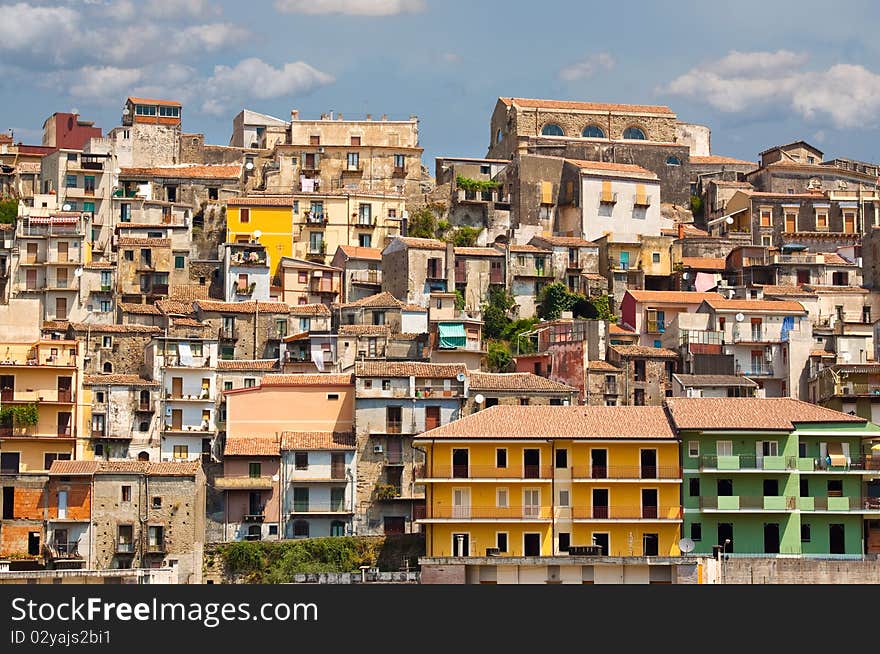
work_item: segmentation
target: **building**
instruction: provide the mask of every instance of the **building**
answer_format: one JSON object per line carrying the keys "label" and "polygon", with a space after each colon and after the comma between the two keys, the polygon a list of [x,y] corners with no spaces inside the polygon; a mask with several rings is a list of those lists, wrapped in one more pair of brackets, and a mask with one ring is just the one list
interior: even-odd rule
{"label": "building", "polygon": [[259,244],[232,243],[223,245],[224,277],[224,300],[228,302],[243,301],[269,301],[271,293],[270,263],[265,248]]}
{"label": "building", "polygon": [[574,405],[576,401],[577,389],[531,373],[488,373],[472,371],[468,373],[468,396],[463,407],[463,415],[467,415],[499,405],[504,406],[546,405],[553,406]]}
{"label": "building", "polygon": [[543,235],[533,237],[529,244],[543,251],[550,253],[549,260],[555,281],[565,284],[570,292],[577,293],[590,297],[607,293],[608,281],[600,275],[599,249],[595,243],[577,237],[553,236]]}
{"label": "building", "polygon": [[289,305],[322,304],[329,306],[337,302],[342,292],[342,270],[320,263],[287,257],[283,257],[280,263],[278,274],[281,301]]}
{"label": "building", "polygon": [[880,421],[880,365],[874,362],[862,363],[845,363],[835,364],[832,357],[829,365],[825,365],[817,370],[813,370],[807,385],[809,402],[847,414],[856,415],[876,424]]}
{"label": "building", "polygon": [[678,353],[667,349],[635,345],[629,346],[612,344],[609,348],[608,360],[622,371],[618,388],[620,394],[619,401],[621,405],[645,406],[661,406],[667,397],[672,396],[673,375],[677,367]]}
{"label": "building", "polygon": [[214,487],[224,492],[224,541],[242,541],[277,540],[281,538],[281,507],[282,485],[280,471],[280,438],[275,436],[249,437],[237,436],[227,436],[223,453],[223,473],[214,480]]}
{"label": "building", "polygon": [[280,302],[245,301],[239,302],[220,302],[212,300],[197,300],[194,304],[197,319],[208,325],[211,335],[219,341],[219,357],[226,360],[237,359],[245,360],[278,359],[281,355],[281,340],[289,334],[290,308],[286,303]]}
{"label": "building", "polygon": [[663,334],[679,313],[696,313],[703,301],[720,296],[716,293],[636,290],[627,290],[620,304],[621,323],[635,331],[639,336],[639,344],[645,346],[662,347]]}
{"label": "building", "polygon": [[432,352],[429,340],[429,335],[426,331],[418,333],[394,333],[388,325],[355,324],[353,325],[343,324],[338,329],[338,349],[339,355],[338,366],[341,371],[353,372],[357,363],[371,360],[380,361],[407,361],[426,362],[430,361]]}
{"label": "building", "polygon": [[378,248],[365,248],[340,244],[331,262],[332,267],[342,270],[342,295],[340,299],[344,303],[354,302],[376,294],[381,291],[382,281],[382,253]]}
{"label": "building", "polygon": [[879,510],[876,462],[870,456],[872,439],[877,437],[877,427],[861,418],[787,398],[765,399],[739,398],[675,398],[668,401],[669,416],[680,438],[683,472],[684,536],[695,542],[695,554],[711,554],[716,547],[731,556],[797,555],[826,558],[861,557],[866,551],[866,541],[876,542],[876,522]]}
{"label": "building", "polygon": [[423,452],[412,447],[413,439],[424,432],[459,419],[466,391],[467,371],[465,365],[404,362],[380,362],[366,361],[355,365],[356,397],[357,487],[356,532],[361,535],[410,533],[417,530],[416,521],[424,508],[424,494],[420,485],[416,483],[417,468],[423,463]]}
{"label": "building", "polygon": [[544,286],[555,281],[555,266],[548,266],[551,256],[550,250],[530,245],[507,244],[504,250],[507,262],[507,290],[512,295],[517,307],[517,315],[521,318],[528,318],[533,317],[537,314],[538,299]]}
{"label": "building", "polygon": [[495,286],[503,287],[506,282],[505,259],[504,252],[492,247],[454,247],[453,251],[455,282],[455,292],[461,295],[464,301],[463,309],[474,315],[478,314],[484,305],[489,302],[490,287]]}
{"label": "building", "polygon": [[65,338],[82,343],[84,350],[85,373],[90,375],[105,374],[117,374],[137,376],[147,372],[144,368],[144,352],[154,337],[162,333],[162,329],[157,326],[148,326],[140,324],[109,324],[82,322],[72,322],[65,327]]}
{"label": "building", "polygon": [[382,290],[390,293],[400,301],[427,307],[431,292],[452,292],[455,284],[453,246],[438,240],[406,237],[401,237],[393,240],[382,252],[382,262],[383,278]]}
{"label": "building", "polygon": [[716,398],[729,397],[756,397],[758,384],[752,380],[738,375],[722,375],[674,373],[672,377],[672,397],[712,397]]}
{"label": "building", "polygon": [[159,411],[162,394],[158,381],[141,378],[137,374],[113,374],[85,375],[84,386],[91,390],[92,403],[89,446],[83,454],[83,458],[101,460],[131,459],[160,461],[160,432],[162,425]]}
{"label": "building", "polygon": [[142,303],[149,303],[169,297],[170,280],[175,264],[172,248],[172,240],[168,238],[119,237],[118,242],[117,285],[117,295],[123,302]]}
{"label": "building", "polygon": [[427,510],[424,519],[427,557],[543,557],[564,556],[595,547],[597,554],[616,557],[678,556],[682,516],[679,496],[681,479],[676,435],[662,407],[619,407],[497,406],[425,433],[413,443],[427,455],[421,482],[425,484]]}
{"label": "building", "polygon": [[459,310],[456,305],[457,295],[452,293],[430,293],[430,306],[428,314],[431,349],[431,361],[437,363],[461,363],[471,370],[481,370],[487,352],[483,344],[483,321],[473,317],[475,312]]}

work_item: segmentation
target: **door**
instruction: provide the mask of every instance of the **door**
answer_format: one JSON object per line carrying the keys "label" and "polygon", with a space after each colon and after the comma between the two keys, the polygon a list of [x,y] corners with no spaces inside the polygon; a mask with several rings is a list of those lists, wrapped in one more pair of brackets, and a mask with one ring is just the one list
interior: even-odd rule
{"label": "door", "polygon": [[387,438],[387,446],[386,459],[388,463],[398,465],[403,463],[403,452],[402,441],[398,438]]}
{"label": "door", "polygon": [[345,453],[331,453],[331,475],[333,479],[345,479]]}
{"label": "door", "polygon": [[37,290],[37,269],[26,269],[26,290]]}
{"label": "door", "polygon": [[[27,243],[27,254],[26,263],[37,263],[38,251],[38,243]],[[37,271],[33,271],[34,273]]]}
{"label": "door", "polygon": [[57,246],[58,255],[58,263],[64,263],[68,262],[68,242],[59,242]]}
{"label": "door", "polygon": [[642,479],[653,479],[657,478],[657,451],[652,449],[648,450],[641,450],[641,466],[640,470]]}
{"label": "door", "polygon": [[14,398],[15,377],[12,375],[2,375],[0,378],[0,401],[5,402],[11,402]]}
{"label": "door", "polygon": [[733,525],[729,523],[720,523],[717,528],[718,544],[722,546],[724,553],[728,554],[734,552]]}
{"label": "door", "polygon": [[452,457],[453,459],[453,478],[468,478],[469,474],[469,453],[467,449],[453,449]]}
{"label": "door", "polygon": [[540,478],[540,451],[536,449],[526,449],[523,454],[524,478],[529,479],[535,479]]}
{"label": "door", "polygon": [[470,518],[471,508],[470,489],[466,488],[455,488],[453,491],[453,518]]}
{"label": "door", "polygon": [[183,378],[178,377],[174,377],[172,380],[172,398],[176,399],[180,399],[183,395]]}
{"label": "door", "polygon": [[429,406],[425,408],[425,429],[426,431],[440,427],[440,406]]}
{"label": "door", "polygon": [[172,412],[172,430],[177,431],[182,431],[183,425],[183,413],[181,409],[173,409]]}
{"label": "door", "polygon": [[56,288],[67,288],[69,279],[68,278],[68,273],[66,268],[60,268],[56,270]]}
{"label": "door", "polygon": [[453,556],[458,557],[466,557],[470,555],[470,549],[469,534],[465,533],[453,533],[452,538]]}
{"label": "door", "polygon": [[780,547],[780,525],[777,523],[764,524],[764,552],[768,554],[778,554]]}
{"label": "door", "polygon": [[620,254],[620,270],[628,270],[629,268],[630,256],[629,252],[623,251]]}
{"label": "door", "polygon": [[829,524],[829,552],[832,554],[846,554],[845,539],[845,524]]}
{"label": "door", "polygon": [[593,489],[592,494],[592,518],[597,519],[607,519],[609,516],[608,506],[609,498],[609,493],[608,489]]}
{"label": "door", "polygon": [[643,556],[659,556],[659,535],[647,533],[643,535]]}
{"label": "door", "polygon": [[[56,320],[67,320],[67,299],[62,297],[57,297],[55,303],[55,316]],[[65,285],[66,287],[66,280]]]}
{"label": "door", "polygon": [[797,276],[797,286],[810,285],[810,270],[797,270],[796,274]]}
{"label": "door", "polygon": [[345,509],[345,488],[332,488],[330,496],[330,510],[334,512],[343,512]]}
{"label": "door", "polygon": [[541,535],[534,533],[524,534],[524,556],[531,557],[537,557],[541,556]]}
{"label": "door", "polygon": [[591,449],[591,478],[596,479],[603,479],[607,478],[608,471],[607,464],[607,450]]}
{"label": "door", "polygon": [[763,497],[779,497],[779,484],[778,480],[774,479],[765,479],[763,482]]}
{"label": "door", "polygon": [[523,491],[523,518],[536,518],[540,516],[541,509],[540,498],[540,489],[527,489]]}
{"label": "door", "polygon": [[642,518],[647,519],[656,519],[658,516],[658,493],[657,489],[642,489],[641,493],[642,511]]}
{"label": "door", "polygon": [[307,513],[309,510],[309,488],[305,487],[295,487],[293,490],[294,512],[297,513]]}
{"label": "door", "polygon": [[383,529],[385,535],[401,535],[406,533],[406,521],[404,517],[392,516],[386,516],[383,520]]}
{"label": "door", "polygon": [[796,232],[796,213],[785,213],[785,231],[788,233],[792,233]]}
{"label": "door", "polygon": [[53,533],[53,544],[60,554],[69,554],[72,548],[69,546],[68,539],[68,529],[55,529]]}
{"label": "door", "polygon": [[59,412],[57,416],[57,435],[60,437],[69,437],[71,434],[71,412]]}
{"label": "door", "polygon": [[592,533],[592,539],[593,545],[599,547],[601,556],[608,556],[610,549],[610,538],[608,533]]}
{"label": "door", "polygon": [[259,516],[263,514],[262,497],[262,492],[249,492],[248,515],[255,516]]}
{"label": "door", "polygon": [[68,495],[67,491],[59,491],[57,496],[58,512],[58,519],[62,520],[67,518],[67,505]]}
{"label": "door", "polygon": [[855,233],[855,212],[844,212],[843,220],[844,226],[844,233]]}
{"label": "door", "polygon": [[59,377],[57,382],[58,400],[60,402],[72,402],[72,377]]}

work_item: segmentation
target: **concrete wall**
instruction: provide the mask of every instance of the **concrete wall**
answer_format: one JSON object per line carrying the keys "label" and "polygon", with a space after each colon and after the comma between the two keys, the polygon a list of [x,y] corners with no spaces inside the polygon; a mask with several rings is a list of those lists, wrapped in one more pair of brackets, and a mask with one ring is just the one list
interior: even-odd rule
{"label": "concrete wall", "polygon": [[853,561],[817,560],[803,559],[745,559],[731,558],[722,562],[712,562],[715,583],[734,584],[880,584],[880,567],[875,560]]}

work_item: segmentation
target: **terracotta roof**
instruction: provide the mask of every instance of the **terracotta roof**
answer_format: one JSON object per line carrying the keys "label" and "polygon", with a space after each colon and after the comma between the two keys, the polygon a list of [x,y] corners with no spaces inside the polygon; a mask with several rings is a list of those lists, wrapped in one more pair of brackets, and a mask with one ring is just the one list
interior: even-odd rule
{"label": "terracotta roof", "polygon": [[217,361],[217,369],[232,371],[236,370],[249,371],[256,371],[263,370],[267,371],[276,370],[279,365],[278,359],[260,360],[221,360]]}
{"label": "terracotta roof", "polygon": [[264,207],[290,207],[292,211],[294,199],[292,196],[267,196],[263,197],[255,196],[248,197],[230,198],[227,201],[227,206]]}
{"label": "terracotta roof", "polygon": [[184,165],[177,167],[128,168],[121,168],[120,177],[146,176],[188,179],[217,179],[238,180],[241,174],[241,166],[217,165]]}
{"label": "terracotta roof", "polygon": [[823,255],[824,263],[828,265],[855,265],[855,264],[845,259],[836,253],[824,253]]}
{"label": "terracotta roof", "polygon": [[346,304],[340,305],[340,308],[399,308],[403,306],[402,302],[388,292],[380,292],[380,293]]}
{"label": "terracotta roof", "polygon": [[117,304],[118,308],[124,312],[129,313],[143,315],[161,315],[161,312],[155,304],[148,304],[132,303],[118,302]]}
{"label": "terracotta roof", "polygon": [[715,297],[706,300],[706,303],[715,310],[730,311],[763,312],[772,312],[795,313],[806,314],[806,311],[801,303],[796,301],[761,300],[743,299],[727,299],[717,295]]}
{"label": "terracotta roof", "polygon": [[684,387],[750,387],[757,388],[757,383],[745,377],[736,375],[685,374],[674,374]]}
{"label": "terracotta roof", "polygon": [[[510,244],[510,252],[534,253],[537,254],[548,254],[550,250],[529,244],[522,245],[518,244]],[[500,244],[495,246],[503,250],[503,245]]]}
{"label": "terracotta roof", "polygon": [[288,304],[280,302],[258,302],[254,301],[246,302],[227,302],[203,300],[197,300],[194,305],[200,310],[206,312],[229,313],[255,313],[259,310],[260,313],[272,313],[289,314],[291,308]]}
{"label": "terracotta roof", "polygon": [[264,387],[275,386],[330,386],[349,385],[353,384],[353,379],[351,374],[271,374],[263,377],[260,384]]}
{"label": "terracotta roof", "polygon": [[789,296],[811,297],[816,294],[806,290],[802,287],[787,285],[764,285],[762,289],[765,296],[769,295],[776,296],[782,295]]}
{"label": "terracotta roof", "polygon": [[415,304],[406,304],[401,307],[401,311],[406,312],[428,313],[428,309],[419,305]]}
{"label": "terracotta roof", "polygon": [[841,422],[866,423],[864,419],[791,398],[671,398],[666,401],[672,421],[678,429],[694,429],[709,430],[713,429],[772,430],[793,430],[795,423],[827,423]]}
{"label": "terracotta roof", "polygon": [[161,105],[166,106],[171,106],[182,107],[181,102],[166,100],[135,97],[128,97],[127,100],[135,104]]}
{"label": "terracotta roof", "polygon": [[381,261],[382,257],[381,250],[376,248],[372,248],[346,245],[340,245],[339,250],[347,257],[351,259],[357,259]]}
{"label": "terracotta roof", "polygon": [[668,349],[636,345],[611,345],[610,348],[622,356],[627,357],[669,358],[678,358],[678,353]]}
{"label": "terracotta roof", "polygon": [[166,299],[156,301],[156,305],[164,315],[170,315],[175,314],[182,315],[194,315],[195,312],[192,301]]}
{"label": "terracotta roof", "polygon": [[682,257],[682,263],[684,267],[699,270],[724,271],[726,268],[726,260],[723,258],[699,257]]}
{"label": "terracotta roof", "polygon": [[323,304],[306,304],[304,305],[290,305],[290,315],[297,316],[324,317],[329,317],[331,314],[330,308]]}
{"label": "terracotta roof", "polygon": [[431,378],[456,378],[459,373],[467,374],[467,367],[463,364],[444,364],[413,362],[358,362],[355,373],[359,377],[404,377]]}
{"label": "terracotta roof", "polygon": [[[704,238],[710,236],[708,232],[692,226],[690,225],[684,225],[683,230],[683,238]],[[661,229],[661,235],[672,236],[678,238],[678,226],[671,229]]]}
{"label": "terracotta roof", "polygon": [[503,253],[492,247],[454,247],[454,254],[457,256],[462,256],[466,257],[470,256],[477,257],[487,256],[494,257],[500,257],[504,256]]}
{"label": "terracotta roof", "polygon": [[125,237],[121,237],[118,243],[118,247],[137,246],[163,248],[170,248],[172,243],[170,239],[164,238],[147,238]]}
{"label": "terracotta roof", "polygon": [[865,288],[853,286],[830,286],[810,285],[805,287],[817,293],[846,293],[869,294],[871,291]]}
{"label": "terracotta roof", "polygon": [[577,237],[543,235],[533,237],[529,244],[544,243],[556,247],[596,247],[596,243]]}
{"label": "terracotta roof", "polygon": [[339,337],[346,336],[385,336],[390,334],[390,326],[386,325],[341,325],[338,330]]}
{"label": "terracotta roof", "polygon": [[469,380],[469,388],[474,391],[518,391],[567,393],[577,391],[573,387],[530,373],[492,373],[472,372],[468,374]]}
{"label": "terracotta roof", "polygon": [[747,161],[718,155],[700,156],[690,155],[690,162],[694,164],[705,164],[709,165],[720,164],[747,165],[751,165],[757,168],[758,166],[755,162]]}
{"label": "terracotta roof", "polygon": [[810,354],[811,357],[832,358],[836,358],[836,353],[823,350],[813,350]]}
{"label": "terracotta roof", "polygon": [[805,200],[803,199],[811,200],[824,199],[826,196],[821,192],[796,194],[780,193],[766,192],[754,190],[743,190],[739,192],[751,197],[779,198],[786,199]]}
{"label": "terracotta roof", "polygon": [[194,476],[201,467],[200,461],[177,462],[156,462],[129,460],[112,461],[80,460],[65,461],[55,460],[49,471],[49,475],[74,476],[100,474],[147,474],[151,476]]}
{"label": "terracotta roof", "polygon": [[98,374],[94,375],[84,375],[83,385],[122,385],[131,386],[156,387],[160,384],[156,381],[144,379],[137,375],[129,374]]}
{"label": "terracotta roof", "polygon": [[193,318],[185,317],[172,317],[172,327],[179,328],[210,328],[210,325],[202,322]]}
{"label": "terracotta roof", "polygon": [[223,456],[280,456],[280,446],[279,439],[274,436],[269,437],[227,437],[224,448]]}
{"label": "terracotta roof", "polygon": [[354,450],[356,446],[356,439],[353,433],[349,432],[283,432],[281,450],[296,450],[300,451],[315,450]]}
{"label": "terracotta roof", "polygon": [[721,297],[716,293],[693,292],[671,291],[661,291],[639,290],[630,289],[625,292],[634,298],[637,302],[644,303],[697,304],[698,305],[707,300]]}
{"label": "terracotta roof", "polygon": [[593,103],[570,101],[549,100],[511,97],[500,97],[501,102],[509,106],[513,104],[521,107],[584,111],[589,112],[610,112],[643,113],[675,115],[670,108],[664,106],[650,105],[641,105],[606,103]]}
{"label": "terracotta roof", "polygon": [[590,371],[605,372],[621,372],[621,369],[608,362],[600,360],[592,360],[594,361],[589,361],[586,369]]}
{"label": "terracotta roof", "polygon": [[[753,188],[752,184],[748,182],[733,181],[725,180],[710,179],[707,183],[710,183],[720,187],[745,188]],[[693,156],[690,160],[693,161]]]}
{"label": "terracotta roof", "polygon": [[609,328],[609,334],[616,335],[628,335],[633,336],[637,335],[635,331],[631,330],[618,324],[611,324]]}
{"label": "terracotta roof", "polygon": [[634,174],[647,177],[654,180],[658,179],[656,174],[640,166],[629,164],[571,159],[565,160],[584,170],[615,172]]}
{"label": "terracotta roof", "polygon": [[44,321],[41,328],[41,331],[66,331],[69,325],[70,325],[69,321],[59,321]]}
{"label": "terracotta roof", "polygon": [[446,439],[546,439],[551,438],[572,439],[676,439],[663,407],[647,406],[515,406],[497,405],[422,434],[416,440]]}
{"label": "terracotta roof", "polygon": [[407,247],[420,249],[441,250],[445,250],[448,245],[444,242],[434,239],[430,239],[407,237],[401,237],[397,236],[392,240],[404,243]]}
{"label": "terracotta roof", "polygon": [[70,323],[75,332],[81,332],[114,333],[149,334],[161,333],[162,331],[159,327],[134,324],[103,324],[81,323]]}
{"label": "terracotta roof", "polygon": [[209,291],[210,289],[208,285],[192,284],[174,285],[170,288],[169,299],[176,300],[184,300],[188,301],[199,300],[207,300],[209,297]]}

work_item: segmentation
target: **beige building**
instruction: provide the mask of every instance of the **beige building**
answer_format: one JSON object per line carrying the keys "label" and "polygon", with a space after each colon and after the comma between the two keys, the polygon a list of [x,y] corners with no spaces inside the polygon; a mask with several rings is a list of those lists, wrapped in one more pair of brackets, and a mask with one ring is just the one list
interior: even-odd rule
{"label": "beige building", "polygon": [[300,305],[319,304],[330,305],[338,301],[341,293],[343,270],[320,263],[299,259],[284,257],[280,263],[278,277],[281,289],[280,300],[289,305]]}

